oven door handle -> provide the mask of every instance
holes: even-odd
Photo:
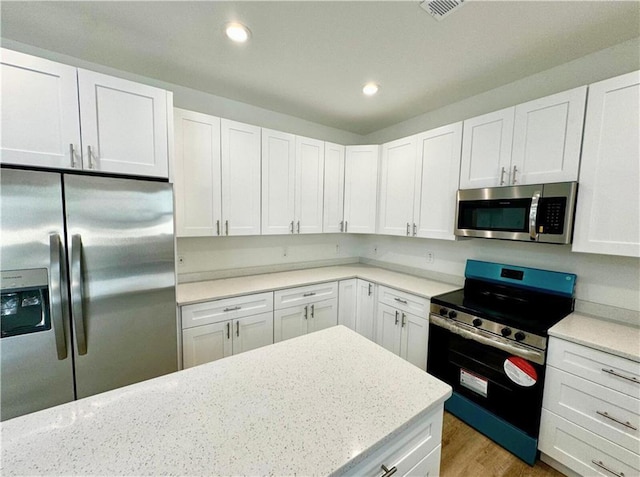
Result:
[[[469,339],[488,346],[493,347],[520,357],[524,358],[541,365],[545,365],[545,359],[544,352],[524,347],[524,346],[509,342],[504,339],[497,336],[489,335],[479,330],[475,329],[469,330],[450,320],[432,314],[430,317],[430,322],[435,325],[445,329],[466,339]]]

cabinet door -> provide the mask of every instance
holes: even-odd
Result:
[[[358,278],[357,283],[356,327],[355,331],[374,342],[375,336],[375,322],[376,286],[374,283],[359,279]]]
[[[401,315],[401,325],[402,329],[401,348],[400,356],[421,369],[426,371],[429,323],[427,319],[403,312]]]
[[[460,184],[460,189],[470,189],[505,185],[509,185],[509,175],[513,134],[514,114],[515,108],[511,107],[464,121],[461,163]]]
[[[167,111],[167,91],[126,80],[81,69],[78,69],[78,81],[84,169],[120,174],[160,177],[168,178],[168,134]]]
[[[260,235],[261,193],[261,128],[225,119],[221,119],[221,144],[222,152],[221,156],[222,182],[222,215],[224,223],[224,235]]]
[[[376,343],[397,355],[400,355],[401,347],[401,334],[402,330],[400,325],[401,311],[382,303],[378,303],[377,309],[376,324],[377,329],[376,336]]]
[[[232,355],[231,321],[223,322],[186,329],[182,331],[183,367],[187,368],[226,357]]]
[[[82,169],[81,154],[79,111],[76,68],[9,50],[1,49],[1,132],[0,159],[3,163],[69,169]]]
[[[532,101],[516,106],[515,115],[511,169],[511,184],[535,184],[553,182],[577,181],[580,158],[587,86],[583,86],[575,89]]]
[[[640,253],[640,201],[637,194],[640,189],[640,106],[640,72],[634,72],[590,85],[587,109],[573,243],[572,251],[639,257]]]
[[[332,299],[308,304],[308,332],[317,331],[337,325],[338,309],[338,299]]]
[[[176,220],[176,235],[180,237],[191,236],[206,236],[221,235],[221,199],[220,118],[176,108],[174,112],[175,162],[175,180],[174,184]]]
[[[343,280],[339,282],[339,295],[338,300],[339,304],[338,311],[338,324],[346,326],[355,331],[356,329],[356,319],[357,307],[356,303],[357,297],[357,284],[359,280],[355,279],[351,279],[347,280]]]
[[[284,309],[275,310],[274,315],[274,342],[278,342],[306,334],[308,329],[309,312],[308,305],[301,305]]]
[[[344,231],[344,186],[345,164],[345,147],[340,145],[329,143],[325,143],[324,190],[323,199],[324,203],[323,216],[323,233],[338,233]]]
[[[379,156],[379,146],[347,146],[345,164],[345,232],[356,233],[375,233],[376,229],[378,172]]]
[[[296,137],[296,162],[295,207],[296,233],[321,233],[323,226],[323,196],[324,168],[324,142],[313,139],[301,137]]]
[[[274,321],[273,312],[269,312],[237,319],[233,321],[233,354],[237,354],[274,343],[273,337]]]
[[[270,130],[262,128],[262,235],[277,234],[289,234],[294,232],[295,208],[295,136],[291,134]]]
[[[380,201],[378,227],[378,233],[383,234],[405,236],[413,235],[414,216],[413,212],[416,184],[419,184],[420,170],[420,164],[417,158],[417,148],[416,135],[387,143],[382,146],[382,152],[380,182]]]
[[[416,236],[427,238],[454,240],[456,197],[459,182],[462,135],[462,121],[420,134],[417,139],[418,147],[418,158],[422,165],[422,169],[414,207],[414,219],[417,223]]]

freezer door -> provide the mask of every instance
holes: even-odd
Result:
[[[73,373],[67,295],[61,175],[54,173],[4,169],[0,170],[0,263],[2,283],[2,319],[7,321],[4,336],[0,339],[1,359],[1,388],[0,417],[4,420],[70,401],[74,399]],[[22,332],[18,326],[8,333],[10,323],[19,318],[20,310],[37,309],[41,304],[48,314],[42,326],[31,327],[30,332]],[[41,301],[37,300],[34,293],[38,290]]]
[[[177,370],[177,343],[172,188],[166,183],[103,177],[64,175],[72,319],[74,334],[76,387],[77,398],[84,397],[172,372]]]

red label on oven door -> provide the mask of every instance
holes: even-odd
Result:
[[[537,371],[530,362],[520,357],[512,356],[504,361],[503,367],[507,377],[517,384],[524,387],[530,387],[537,383],[538,378]]]

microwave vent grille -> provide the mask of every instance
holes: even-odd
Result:
[[[419,4],[423,9],[438,21],[440,21],[449,15],[454,11],[460,8],[464,4],[465,0],[426,0]]]

